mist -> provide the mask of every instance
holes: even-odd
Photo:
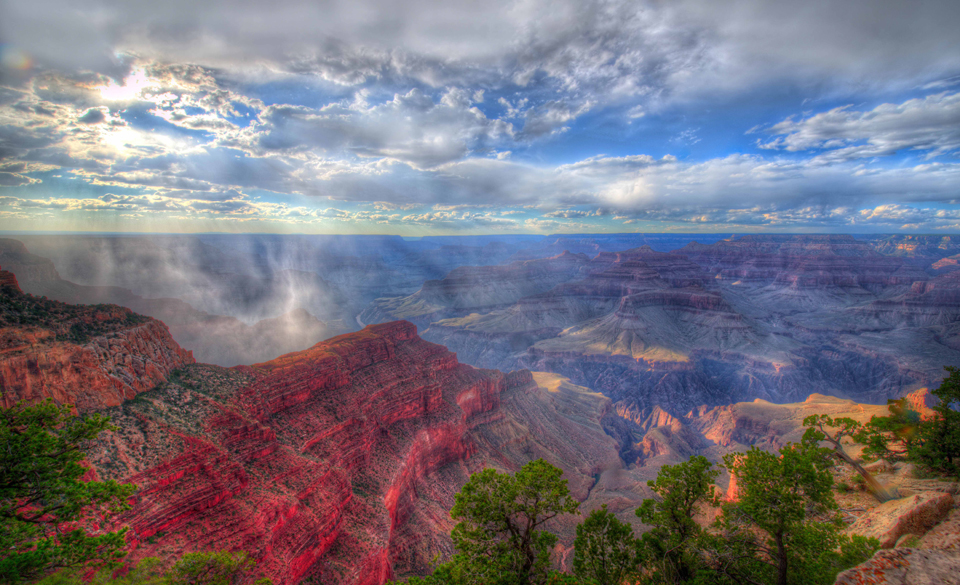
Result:
[[[0,265],[16,273],[25,291],[70,303],[115,303],[165,322],[178,344],[193,352],[198,361],[226,366],[263,362],[289,352],[301,350],[330,337],[360,329],[365,324],[357,317],[377,299],[408,296],[418,291],[425,281],[440,279],[458,266],[484,266],[554,256],[566,251],[593,256],[602,251],[616,251],[647,245],[659,251],[675,250],[689,242],[712,243],[727,236],[719,234],[680,235],[640,234],[537,236],[525,235],[404,238],[397,236],[333,236],[249,234],[206,234],[196,235],[17,235],[0,246]]]

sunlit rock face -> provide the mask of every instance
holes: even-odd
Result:
[[[489,465],[511,471],[540,456],[564,469],[573,494],[593,508],[612,497],[624,508],[637,505],[644,492],[635,478],[627,481],[621,495],[593,489],[605,474],[625,473],[616,441],[604,433],[603,424],[618,424],[608,399],[547,375],[537,380],[527,370],[507,374],[463,365],[444,347],[421,340],[410,322],[392,322],[344,335],[265,363],[231,369],[197,365],[180,371],[167,385],[107,412],[121,429],[111,434],[92,459],[101,477],[124,478],[140,485],[132,510],[122,518],[133,527],[135,558],[211,548],[248,550],[275,584],[295,583],[309,576],[325,583],[381,583],[396,575],[425,571],[437,552],[449,553],[452,499],[471,473]],[[572,517],[555,525],[569,547],[577,519]]]
[[[880,254],[875,247],[893,244],[836,236],[746,236],[705,244],[691,243],[669,254],[645,246],[620,252],[598,252],[575,274],[548,290],[524,296],[506,307],[474,306],[468,314],[437,305],[418,322],[424,338],[451,347],[463,361],[479,366],[505,369],[526,368],[559,373],[612,398],[621,407],[647,412],[658,405],[676,415],[702,404],[717,405],[758,398],[779,402],[799,401],[814,391],[876,403],[941,379],[943,365],[960,365],[954,330],[958,318],[951,275],[932,277],[907,255]],[[426,286],[413,296],[379,301],[367,310],[372,321],[398,317],[390,311],[410,307],[430,289]],[[496,290],[497,274],[487,271],[482,287]],[[470,280],[459,277],[461,297],[469,297]]]

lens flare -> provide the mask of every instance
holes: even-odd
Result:
[[[33,60],[27,53],[15,47],[8,45],[0,44],[0,67],[8,69],[22,70],[23,71],[33,68]]]

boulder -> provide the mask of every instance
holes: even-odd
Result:
[[[949,514],[946,519],[942,521],[926,533],[920,541],[918,547],[923,548],[946,550],[951,550],[960,553],[960,508],[955,508]]]
[[[960,585],[960,554],[950,551],[909,548],[891,550],[880,550],[869,560],[857,566],[840,573],[835,581],[835,585],[862,585],[868,583],[874,585]]]
[[[848,528],[846,532],[876,538],[880,541],[881,547],[886,549],[894,547],[898,539],[905,534],[922,535],[947,516],[954,505],[953,497],[949,494],[938,492],[929,492],[887,502],[878,506],[863,516]]]
[[[883,459],[880,459],[874,462],[863,466],[865,470],[875,474],[878,473],[884,473],[892,470],[894,468],[890,463]]]

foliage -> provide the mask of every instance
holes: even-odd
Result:
[[[642,559],[654,582],[688,582],[703,568],[700,540],[705,532],[695,519],[703,505],[718,505],[718,498],[713,485],[719,473],[704,456],[693,456],[687,462],[675,465],[666,465],[661,468],[655,481],[649,481],[648,485],[659,498],[644,500],[636,512],[637,516],[653,528],[642,536]]]
[[[915,456],[916,449],[919,445],[922,422],[918,412],[910,408],[905,397],[898,400],[888,400],[889,415],[883,417],[873,416],[869,422],[852,438],[865,446],[863,452],[866,458],[875,459],[883,458],[888,461],[902,461]]]
[[[456,497],[451,517],[460,520],[451,533],[456,553],[451,560],[438,566],[430,577],[409,579],[409,584],[453,584],[520,585],[562,582],[562,578],[550,573],[550,551],[557,541],[557,536],[543,529],[545,523],[561,514],[575,513],[580,505],[570,494],[561,470],[542,460],[537,460],[527,464],[513,476],[489,468],[474,474]]]
[[[861,425],[852,419],[846,418],[833,419],[825,415],[814,415],[804,420],[804,424],[809,427],[805,439],[825,440],[834,445],[835,454],[849,463],[861,474],[874,493],[877,487],[869,474],[844,454],[840,442],[847,436],[864,446],[864,455],[870,458],[883,458],[889,461],[913,461],[925,469],[954,476],[960,476],[960,405],[960,370],[953,367],[945,367],[948,375],[937,389],[931,392],[939,401],[933,409],[935,415],[924,421],[918,412],[912,410],[905,399],[888,401],[889,416],[873,416],[868,423]]]
[[[80,479],[88,471],[81,463],[84,458],[83,448],[104,430],[111,428],[106,417],[94,415],[83,418],[71,416],[70,408],[47,401],[30,406],[20,403],[11,408],[0,409],[0,582],[15,583],[34,579],[54,569],[110,563],[122,558],[125,529],[112,532],[101,529],[109,516],[127,508],[126,500],[136,487],[115,482],[85,482]]]
[[[56,341],[69,341],[75,343],[83,343],[94,337],[106,334],[148,321],[149,318],[115,305],[74,305],[19,292],[9,287],[4,287],[0,292],[0,326],[27,326],[53,330]]]
[[[632,527],[618,520],[615,515],[609,512],[605,503],[601,509],[594,510],[576,529],[575,552],[573,567],[574,574],[582,581],[602,585],[618,585],[628,577],[633,576],[637,573],[639,540],[634,536]]]
[[[214,551],[212,552],[199,552],[186,554],[176,563],[164,579],[164,585],[237,585],[246,582],[257,563],[244,552],[231,553],[224,551]],[[270,582],[264,579],[257,581],[258,585]]]
[[[726,574],[744,583],[808,584],[832,584],[837,572],[867,559],[879,543],[858,537],[850,538],[839,533],[842,525],[832,491],[833,481],[825,451],[812,442],[787,445],[777,453],[769,453],[753,447],[747,453],[732,453],[724,457],[724,464],[737,481],[738,500],[725,504],[717,526],[722,530],[725,544],[716,550],[716,564]]]
[[[814,447],[826,441],[832,448],[824,450],[853,468],[859,474],[858,479],[863,486],[869,488],[872,495],[881,503],[898,497],[896,491],[881,485],[861,464],[846,453],[842,444],[843,440],[848,437],[859,442],[869,442],[873,453],[889,450],[889,439],[887,429],[903,429],[899,424],[878,422],[875,416],[867,427],[851,418],[832,418],[827,415],[812,415],[805,418],[803,422],[807,428],[802,440],[804,444]]]
[[[82,571],[60,571],[40,581],[35,585],[80,585],[86,583],[90,585],[239,585],[249,583],[253,585],[270,585],[270,580],[265,578],[257,579],[254,572],[256,564],[246,552],[211,551],[186,554],[174,564],[170,571],[163,571],[162,562],[159,558],[147,558],[142,560],[128,571],[101,570],[91,579],[85,579]]]
[[[919,463],[929,469],[954,476],[960,476],[960,413],[957,409],[960,405],[960,370],[954,367],[945,367],[949,374],[937,389],[930,392],[940,400],[934,408],[935,416],[921,423],[917,444],[913,451],[913,458]]]

